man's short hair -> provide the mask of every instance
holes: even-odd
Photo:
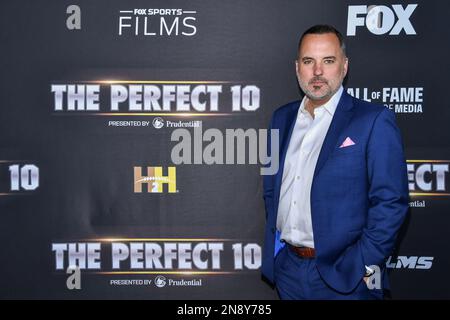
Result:
[[[297,56],[299,52],[301,44],[305,36],[309,34],[324,34],[331,33],[335,34],[338,39],[341,49],[345,57],[346,55],[346,47],[343,36],[342,35],[337,29],[330,25],[314,25],[305,31],[300,38],[298,45]]]

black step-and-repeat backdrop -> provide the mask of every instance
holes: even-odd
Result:
[[[450,119],[447,73],[450,69],[450,34],[447,21],[450,4],[444,1],[382,1],[374,5],[368,1],[196,1],[9,1],[1,4],[0,97],[0,214],[1,274],[0,297],[9,298],[277,299],[275,292],[260,278],[261,250],[265,217],[262,196],[262,164],[278,161],[267,157],[266,130],[272,112],[280,105],[302,98],[295,78],[294,63],[299,35],[309,26],[320,23],[335,25],[346,37],[350,66],[345,88],[355,97],[383,104],[394,111],[403,134],[407,158],[411,208],[396,249],[386,263],[391,273],[392,299],[450,298],[449,216],[450,202],[449,171],[450,159],[448,123]]]

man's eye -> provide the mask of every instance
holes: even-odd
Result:
[[[330,64],[334,63],[334,60],[332,59],[328,59],[323,62],[326,64]]]
[[[311,64],[311,60],[304,60],[303,63],[306,64]]]

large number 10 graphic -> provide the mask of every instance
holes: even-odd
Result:
[[[31,164],[27,164],[22,166],[16,164],[9,166],[9,168],[11,179],[11,191],[19,191],[21,188],[25,190],[35,190],[39,185],[39,170],[36,166]]]

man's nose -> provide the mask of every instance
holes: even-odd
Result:
[[[322,75],[323,73],[323,71],[321,63],[316,63],[314,66],[314,75],[319,76],[317,75]]]

